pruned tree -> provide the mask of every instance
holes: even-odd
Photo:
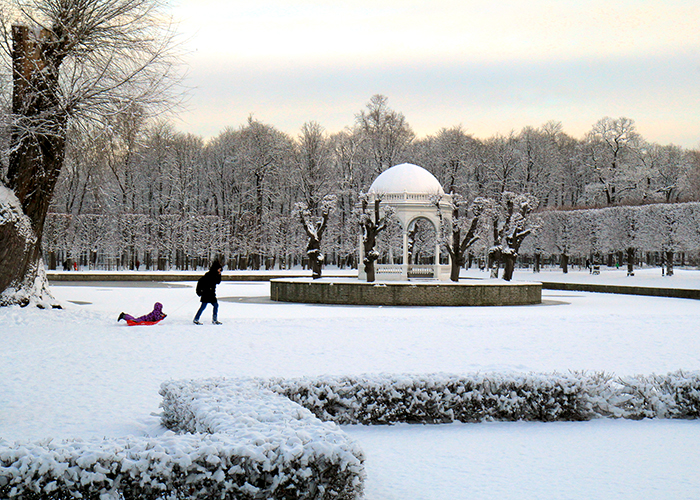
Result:
[[[55,302],[48,291],[47,283],[42,271],[41,241],[46,216],[55,186],[64,164],[68,125],[82,121],[96,121],[136,104],[150,111],[173,103],[173,90],[178,80],[175,70],[174,36],[162,13],[160,0],[13,0],[1,19],[4,50],[2,56],[2,69],[12,72],[12,103],[7,174],[2,182],[5,193],[0,199],[1,212],[9,211],[17,216],[0,218],[0,240],[4,241],[0,255],[0,304],[27,304],[32,301],[44,305]]]
[[[450,255],[451,263],[450,280],[458,283],[460,270],[466,264],[466,251],[481,238],[479,232],[482,222],[482,216],[488,208],[494,204],[491,199],[478,197],[470,204],[459,195],[454,193],[451,196],[451,228],[446,228],[447,222],[443,216],[439,198],[436,202],[438,215],[443,226],[443,238],[442,245]]]
[[[297,203],[295,209],[298,215],[308,237],[308,241],[306,253],[309,259],[312,270],[312,279],[321,279],[324,256],[321,250],[321,243],[324,232],[327,226],[329,217],[336,207],[336,197],[333,195],[326,195],[321,201],[318,207],[319,216],[315,217],[308,205],[304,202]]]
[[[492,276],[496,278],[501,261],[504,266],[503,279],[509,282],[512,278],[519,250],[523,241],[535,228],[530,216],[538,204],[537,198],[529,194],[517,194],[510,192],[504,192],[500,204],[493,212],[494,245],[489,251],[489,258],[492,263]]]
[[[359,223],[362,234],[362,240],[364,257],[363,260],[364,268],[367,278],[367,282],[375,282],[375,262],[379,258],[379,254],[376,249],[377,237],[381,232],[387,228],[389,220],[392,214],[391,210],[386,209],[384,215],[380,218],[380,210],[381,198],[375,196],[373,203],[372,212],[368,214],[369,204],[369,198],[366,193],[361,193],[360,198],[361,208],[358,214]]]

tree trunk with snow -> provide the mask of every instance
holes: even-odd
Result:
[[[443,243],[450,256],[451,263],[450,278],[452,282],[458,282],[461,268],[466,264],[466,252],[480,237],[476,235],[480,219],[481,211],[476,211],[468,229],[466,234],[462,237],[461,219],[459,211],[460,204],[453,199],[452,216],[452,229],[451,240]],[[442,218],[438,201],[437,205],[440,216]]]
[[[387,216],[380,218],[379,208],[381,202],[380,198],[374,199],[373,216],[367,213],[367,207],[368,203],[366,198],[362,198],[362,211],[360,215],[360,224],[362,231],[362,237],[364,256],[363,263],[368,282],[375,282],[375,261],[379,258],[379,254],[375,249],[377,235],[387,227]]]
[[[489,251],[489,257],[497,261],[504,261],[504,272],[502,278],[507,281],[512,280],[518,253],[523,241],[532,231],[535,227],[529,220],[532,209],[538,202],[536,198],[528,194],[517,195],[509,192],[503,192],[502,197],[501,217],[503,217],[503,222],[499,224],[498,220],[494,220],[494,240],[497,244]]]
[[[321,215],[318,220],[314,220],[308,205],[302,204],[298,204],[297,208],[300,218],[302,224],[308,237],[308,241],[306,253],[309,258],[312,271],[312,278],[317,279],[321,278],[324,258],[320,248],[322,237],[327,225],[330,215],[334,209],[336,204],[336,199],[334,195],[326,195],[321,202]]]
[[[503,279],[507,281],[512,280],[513,275],[516,261],[517,257],[517,253],[508,252],[503,255],[504,266]]]
[[[500,265],[502,259],[501,250],[500,246],[496,246],[489,249],[488,256],[488,268],[490,273],[490,277],[495,279],[499,277]]]
[[[25,305],[34,300],[41,304],[53,300],[49,293],[41,257],[42,233],[51,198],[63,164],[65,147],[66,117],[59,112],[58,101],[58,66],[61,60],[55,53],[55,36],[46,30],[31,32],[26,26],[12,26],[13,42],[13,115],[22,117],[14,124],[11,134],[12,149],[9,156],[7,186],[14,195],[15,201],[8,196],[3,197],[3,212],[14,215],[0,219],[0,233],[3,237],[3,248],[0,254],[0,289],[2,293],[0,305],[20,304]],[[18,208],[26,219],[18,215]]]
[[[125,106],[137,103],[161,106],[169,100],[174,80],[173,59],[169,51],[172,35],[168,28],[160,30],[159,0],[85,0],[81,2],[67,2],[60,0],[40,0],[30,3],[14,0],[10,9],[27,25],[3,26],[0,36],[12,60],[12,110],[8,169],[0,200],[0,235],[3,239],[0,254],[0,305],[55,302],[49,293],[41,257],[42,236],[47,213],[65,158],[68,119],[89,117],[95,120],[113,115]]]

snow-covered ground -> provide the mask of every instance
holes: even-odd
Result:
[[[160,434],[158,387],[163,380],[217,376],[287,376],[376,373],[605,371],[621,375],[700,370],[700,301],[544,290],[543,305],[493,308],[408,308],[307,305],[270,302],[268,283],[223,282],[219,287],[221,326],[191,324],[198,304],[193,281],[167,284],[111,283],[86,284],[58,283],[51,288],[67,309],[50,311],[0,307],[0,438],[17,441],[57,438],[93,438]],[[700,476],[695,468],[700,458],[700,421],[630,421],[598,420],[584,423],[494,423],[376,427],[344,426],[367,452],[367,500],[468,498],[473,499],[593,499],[700,499]],[[677,270],[674,277],[661,277],[659,269],[637,271],[635,277],[604,269],[600,277],[581,272],[516,273],[516,279],[565,280],[700,289],[700,271]],[[154,327],[127,327],[115,321],[120,311],[141,315],[150,311],[155,301],[163,302],[168,318]]]

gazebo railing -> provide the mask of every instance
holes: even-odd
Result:
[[[407,272],[407,278],[435,278],[435,266],[431,264],[429,265],[417,265],[408,265]]]
[[[375,264],[375,274],[379,280],[395,280],[416,278],[417,279],[448,279],[450,270],[450,265],[439,265],[425,264],[421,265],[413,264],[409,265],[395,264]]]
[[[404,270],[403,266],[399,264],[376,264],[375,267],[375,272],[377,275],[384,274],[403,274]]]
[[[379,196],[384,202],[409,201],[430,201],[437,196],[436,194],[414,193],[409,193],[406,192],[402,193],[384,193]]]

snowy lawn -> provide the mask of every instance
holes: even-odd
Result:
[[[624,375],[700,370],[700,301],[543,290],[544,305],[495,308],[406,308],[306,305],[270,302],[268,283],[222,283],[218,288],[222,326],[210,325],[211,309],[205,311],[203,327],[190,323],[198,305],[193,282],[166,284],[106,283],[53,285],[52,290],[67,309],[52,311],[0,308],[0,438],[17,441],[57,438],[92,438],[163,434],[159,421],[159,386],[163,380],[220,376],[285,376],[379,373],[565,372],[569,370],[604,371]],[[582,423],[498,423],[370,427],[344,426],[367,453],[367,500],[405,499],[494,498],[588,499],[593,498],[656,499],[695,499],[700,497],[700,479],[695,466],[700,459],[700,421],[629,421],[599,420]],[[601,275],[547,272],[535,276],[544,281],[574,280],[669,287],[700,288],[700,272],[677,270],[674,277],[661,277],[659,269],[638,271],[635,277],[604,269]],[[148,313],[156,300],[162,302],[168,318],[154,327],[128,327],[115,321],[121,310],[136,315]],[[515,278],[532,280],[533,274],[520,272]]]

